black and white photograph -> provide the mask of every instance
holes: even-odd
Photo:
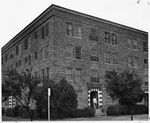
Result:
[[[0,0],[0,31],[1,61],[1,121],[4,122],[36,121],[40,122],[45,121],[102,121],[126,121],[149,122],[150,118],[149,111],[149,67],[148,52],[150,25],[150,0]]]

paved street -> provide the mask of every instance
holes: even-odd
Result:
[[[113,121],[111,120],[116,121],[122,120],[126,121],[130,121],[131,120],[131,116],[130,115],[127,115],[123,116],[98,116],[87,118],[77,118],[63,119],[59,120],[62,121]],[[16,117],[9,117],[3,116],[2,119],[2,121],[31,121],[28,119],[23,119],[20,117],[14,118]],[[144,115],[134,115],[133,118],[134,121],[148,121],[148,118],[150,121],[150,117],[149,119],[147,114],[142,114]],[[38,120],[33,120],[36,121]]]

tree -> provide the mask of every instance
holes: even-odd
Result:
[[[33,116],[30,110],[30,105],[33,97],[36,92],[36,90],[38,86],[39,82],[40,84],[40,79],[36,79],[38,78],[32,76],[31,71],[32,70],[26,69],[26,71],[19,73],[15,70],[11,70],[7,71],[5,77],[4,76],[4,81],[2,85],[3,87],[2,94],[4,97],[13,96],[27,111],[31,121],[33,120]]]
[[[52,119],[56,119],[66,117],[68,116],[70,111],[77,108],[77,95],[72,85],[71,85],[63,78],[57,83],[52,82],[54,81],[50,81],[44,82],[43,86],[38,89],[39,90],[36,95],[35,98],[37,103],[37,109],[40,114],[38,114],[42,117],[43,117],[42,114],[47,114],[47,108],[48,110],[47,101],[48,103],[47,96],[48,96],[47,94],[48,88],[51,88],[50,105],[51,120]]]
[[[133,120],[133,116],[132,111],[133,106],[138,102],[140,102],[142,101],[144,96],[144,92],[141,87],[141,84],[142,80],[138,75],[134,73],[130,73],[129,71],[126,71],[119,73],[114,70],[112,71],[106,71],[105,77],[105,81],[106,91],[110,96],[113,99],[118,99],[120,104],[124,104],[129,106],[130,108],[131,120]]]

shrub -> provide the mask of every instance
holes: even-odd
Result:
[[[18,105],[16,106],[15,107],[13,110],[14,114],[15,117],[19,116],[19,108],[22,106]]]
[[[129,115],[130,113],[130,107],[126,105],[122,105],[116,104],[118,105],[110,105],[107,110],[107,115],[112,115],[110,116],[119,115]],[[144,105],[133,105],[132,108],[132,113],[135,114],[148,114],[148,107]]]
[[[68,116],[70,118],[75,118],[88,117],[94,117],[95,113],[95,109],[91,108],[87,108],[83,109],[75,109],[71,111],[70,112]]]
[[[119,110],[117,106],[115,105],[110,105],[107,109],[107,115],[109,115],[114,116],[119,115]]]
[[[6,114],[5,113],[5,110],[2,106],[2,115]]]
[[[133,110],[133,114],[148,114],[148,107],[144,105],[134,105]]]
[[[20,107],[19,110],[19,115],[24,118],[29,118],[28,112],[27,111],[24,107]]]
[[[6,111],[6,116],[13,117],[14,117],[14,113],[12,108],[8,108]]]

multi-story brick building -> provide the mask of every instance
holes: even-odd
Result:
[[[92,103],[93,96],[96,96],[98,101],[98,107],[108,105],[114,102],[111,99],[106,93],[104,86],[104,75],[106,70],[110,70],[114,69],[118,71],[122,71],[126,69],[130,70],[135,71],[142,77],[144,82],[142,86],[146,94],[144,102],[147,106],[148,94],[148,33],[140,30],[129,27],[109,21],[74,11],[61,7],[54,5],[52,5],[40,15],[32,22],[19,33],[10,41],[2,48],[2,68],[4,72],[7,69],[16,68],[19,72],[30,66],[32,67],[33,73],[35,76],[39,75],[44,78],[51,79],[58,81],[61,77],[65,76],[69,83],[73,85],[75,89],[78,94],[78,107],[81,108],[94,105]]]

